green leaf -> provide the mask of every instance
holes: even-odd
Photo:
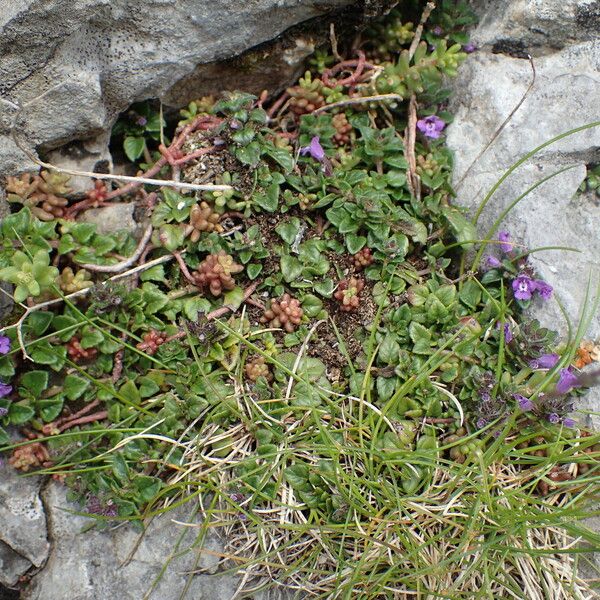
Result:
[[[186,299],[183,303],[183,312],[187,319],[195,322],[199,317],[198,312],[203,314],[208,312],[212,309],[210,303],[207,299],[199,297],[195,297]]]
[[[459,210],[449,207],[442,207],[442,213],[445,218],[450,229],[457,241],[462,243],[477,240],[477,235],[475,227]]]
[[[159,491],[162,485],[162,483],[160,479],[153,477],[140,475],[134,478],[134,484],[138,492],[140,499],[145,502],[150,502],[156,495]]]
[[[49,399],[41,400],[38,403],[38,407],[40,415],[45,422],[50,422],[57,418],[61,412],[64,404],[64,399],[60,396]]]
[[[246,268],[246,272],[250,280],[253,280],[259,275],[263,268],[263,265],[258,263],[250,263],[252,264],[248,264]]]
[[[323,302],[316,296],[312,294],[307,294],[302,301],[302,307],[305,314],[310,318],[315,318],[319,314],[323,307]]]
[[[10,438],[4,428],[0,427],[0,446],[6,446],[10,444]]]
[[[278,206],[279,192],[280,186],[276,183],[267,187],[264,193],[258,193],[253,196],[253,202],[263,209],[269,212],[274,212]]]
[[[129,380],[124,384],[123,384],[119,390],[119,394],[127,401],[131,404],[135,405],[139,405],[141,401],[141,395],[136,386],[133,380]]]
[[[164,265],[156,265],[145,271],[140,275],[140,281],[157,281],[164,282],[165,278]]]
[[[143,376],[138,379],[139,391],[141,398],[147,398],[152,396],[158,392],[160,388],[158,384],[151,377]]]
[[[335,283],[332,278],[327,278],[322,281],[316,282],[313,287],[314,291],[322,296],[327,298],[331,297],[335,288]]]
[[[180,226],[172,224],[165,224],[160,229],[160,233],[159,238],[160,242],[165,248],[171,252],[175,251],[183,245],[184,241],[184,230]]]
[[[125,153],[127,157],[131,162],[135,162],[143,153],[146,145],[144,137],[139,137],[127,136],[124,140],[123,144],[123,148]]]
[[[367,241],[366,237],[353,234],[349,234],[345,236],[345,241],[347,249],[350,254],[355,254],[361,250],[365,245]]]
[[[304,464],[296,464],[284,469],[284,475],[286,480],[295,491],[310,491],[311,487],[308,481],[309,471],[308,466]]]
[[[409,324],[409,335],[414,344],[413,352],[417,354],[429,354],[431,349],[431,338],[432,336],[430,331],[422,325],[414,321]]]
[[[229,291],[224,294],[224,304],[232,307],[233,311],[237,310],[242,303],[244,299],[244,292],[242,288],[237,285],[234,289]]]
[[[37,344],[31,349],[30,353],[32,358],[35,363],[47,365],[55,365],[57,362],[57,355],[56,350],[58,349],[52,347],[47,341]]]
[[[114,453],[112,456],[112,469],[113,473],[122,485],[127,485],[129,482],[129,469],[127,464],[122,454],[118,453]]]
[[[472,280],[468,280],[463,283],[463,286],[459,294],[459,298],[465,305],[474,310],[476,309],[480,302],[482,293],[479,285],[474,281]]]
[[[275,230],[279,235],[287,244],[291,245],[295,240],[300,230],[301,226],[301,221],[297,217],[293,217],[288,221],[281,221],[275,228]]]
[[[391,365],[396,363],[399,357],[400,347],[395,335],[388,333],[384,338],[379,349],[379,359],[385,364]]]
[[[167,295],[155,289],[145,287],[153,284],[145,284],[143,291],[143,298],[145,305],[144,314],[149,315],[154,314],[163,308],[168,304],[169,300]]]
[[[294,159],[292,154],[287,150],[280,148],[278,148],[270,145],[266,151],[266,154],[274,160],[283,168],[286,173],[290,172],[293,168],[294,164]]]
[[[235,155],[238,160],[243,163],[252,166],[256,166],[260,160],[261,152],[261,147],[257,141],[253,141],[246,146],[237,148],[235,151]]]
[[[42,336],[48,328],[53,319],[53,313],[51,312],[38,311],[31,313],[26,322],[27,328],[36,336]]]
[[[80,397],[88,387],[90,385],[90,381],[75,375],[70,374],[65,377],[63,385],[63,390],[66,396],[70,400],[74,400]]]
[[[381,401],[386,401],[390,399],[393,395],[395,391],[397,383],[397,378],[395,377],[388,378],[380,376],[376,378],[376,384],[378,399]]]
[[[104,341],[104,337],[100,330],[86,326],[83,330],[80,342],[83,349],[87,349],[96,347]]]
[[[15,373],[15,368],[12,359],[8,356],[0,356],[0,379],[4,379],[5,381],[13,377]]]
[[[21,378],[19,383],[21,387],[25,388],[33,397],[38,398],[42,392],[46,389],[48,385],[49,375],[47,371],[38,370],[34,370],[25,373]]]
[[[288,255],[282,256],[280,261],[281,271],[283,275],[285,281],[289,283],[299,278],[302,273],[302,266],[299,260],[295,257]]]
[[[19,402],[17,403],[11,403],[8,409],[8,418],[10,423],[14,425],[20,425],[27,422],[34,416],[35,412],[33,408],[29,404],[25,402]]]

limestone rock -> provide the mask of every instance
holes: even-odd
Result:
[[[448,128],[448,143],[455,153],[455,172],[454,181],[459,203],[474,212],[486,193],[514,162],[539,145],[570,129],[590,123],[598,118],[597,99],[600,95],[600,79],[596,76],[600,65],[600,42],[575,45],[535,60],[537,75],[534,88],[503,130],[481,157],[477,158],[526,91],[532,74],[528,61],[480,52],[470,56],[462,68],[454,85],[454,123]],[[531,191],[508,215],[502,226],[527,247],[562,246],[579,250],[545,250],[532,255],[532,262],[544,279],[554,286],[571,319],[576,321],[585,297],[588,276],[597,277],[600,260],[600,240],[597,234],[600,217],[600,207],[592,195],[576,195],[577,189],[585,176],[586,165],[600,161],[600,127],[594,127],[565,138],[545,148],[519,168],[501,185],[483,212],[479,224],[481,235],[485,234],[493,222],[512,201],[541,179],[567,167],[572,167]],[[546,325],[565,332],[566,326],[557,302],[552,301],[536,305],[535,313]],[[596,317],[591,321],[588,336],[600,336],[600,319]]]
[[[0,174],[31,169],[31,163],[7,135],[10,124],[16,114],[15,104],[22,107],[17,129],[32,148],[46,152],[70,141],[89,139],[109,131],[117,116],[133,102],[159,96],[178,106],[202,94],[203,81],[197,70],[198,66],[218,63],[274,38],[291,27],[355,5],[358,0],[257,0],[250,2],[231,0],[180,0],[79,0],[10,0],[0,3],[0,97],[13,104],[0,103]],[[276,62],[281,57],[297,69],[306,55],[306,48],[315,42],[304,31],[297,44],[292,38],[282,53],[266,54],[267,61]],[[392,4],[389,0],[371,0],[361,3],[365,14],[376,14]],[[261,75],[259,68],[253,77],[255,86],[259,85]],[[169,91],[179,84],[176,96]],[[283,86],[287,70],[279,79]],[[240,64],[239,73],[248,67]],[[251,60],[261,60],[259,54]]]
[[[474,8],[480,16],[480,23],[472,38],[480,47],[484,46],[500,53],[539,56],[570,45],[598,39],[600,34],[600,3],[596,0],[515,0],[508,2],[499,2],[495,0],[476,0]]]
[[[4,467],[0,481],[0,562],[0,584],[13,587],[20,577],[32,567],[41,567],[47,558],[50,546],[47,538],[46,517],[40,495],[41,480],[37,477],[22,477],[12,468]]]
[[[23,600],[103,600],[116,597],[122,600],[138,600],[143,597],[164,600],[178,600],[189,576],[190,586],[186,597],[207,600],[223,600],[233,596],[237,580],[231,575],[207,574],[214,571],[215,556],[222,550],[218,541],[210,535],[203,546],[205,553],[198,557],[197,551],[184,552],[173,558],[172,554],[188,549],[199,533],[199,528],[177,525],[174,520],[198,525],[199,519],[191,517],[192,503],[155,518],[148,527],[143,536],[127,524],[109,527],[102,531],[94,529],[82,533],[82,529],[90,524],[91,520],[60,509],[81,510],[65,499],[65,487],[52,483],[47,488],[46,503],[51,512],[50,531],[54,543],[52,552],[44,569],[32,579],[31,585],[22,596]],[[153,590],[154,581],[169,558],[173,559]],[[187,575],[191,571],[198,571],[198,574]]]

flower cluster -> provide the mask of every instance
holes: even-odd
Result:
[[[9,337],[0,334],[0,355],[5,355],[10,351],[11,341]],[[8,384],[4,383],[0,381],[0,398],[8,396],[12,391],[12,386]],[[6,409],[0,408],[0,417],[5,416],[6,412],[5,413]]]

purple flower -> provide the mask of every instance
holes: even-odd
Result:
[[[310,154],[311,157],[319,162],[323,161],[325,157],[325,152],[321,145],[319,136],[314,136],[311,140],[311,144],[307,146],[300,149],[300,154],[305,155]]]
[[[512,286],[514,293],[516,299],[521,300],[530,300],[535,289],[534,281],[530,277],[526,275],[520,275],[512,281]]]
[[[472,42],[468,42],[468,43],[463,45],[462,48],[464,52],[469,54],[474,52],[477,50],[477,46]]]
[[[519,394],[513,394],[513,397],[516,399],[521,410],[528,412],[534,409],[535,405],[531,400]]]
[[[490,255],[486,257],[485,264],[488,268],[499,268],[502,264],[500,260],[495,257]]]
[[[513,243],[509,242],[510,238],[509,232],[505,231],[500,231],[498,235],[498,239],[500,243],[501,250],[505,253],[510,253],[513,248]]]
[[[12,386],[4,383],[0,382],[0,398],[7,396],[12,392]]]
[[[137,118],[136,123],[138,126],[142,126],[142,127],[147,125],[147,119],[143,116],[141,116]]]
[[[556,365],[560,358],[558,354],[551,353],[549,354],[544,354],[537,358],[529,361],[529,366],[534,369],[548,369],[552,368]]]
[[[4,407],[0,407],[0,418],[6,416],[8,413],[8,409]]]
[[[11,341],[9,337],[1,335],[0,336],[0,354],[7,354],[10,350]]]
[[[534,280],[533,285],[534,283],[534,288],[544,300],[548,300],[552,295],[553,289],[549,284],[541,280]]]
[[[480,429],[484,428],[487,424],[487,421],[483,418],[479,418],[476,423],[477,428]]]
[[[425,137],[436,139],[440,137],[441,133],[445,127],[445,122],[441,119],[435,115],[431,115],[417,121],[417,127]]]
[[[508,344],[513,340],[513,335],[509,323],[505,323],[504,326],[504,335],[505,343]]]
[[[576,423],[577,422],[573,419],[568,417],[566,418],[564,418],[562,422],[564,426],[568,428],[572,428],[575,427]]]
[[[570,368],[565,369],[561,369],[559,372],[559,379],[556,385],[556,392],[560,394],[564,394],[568,393],[571,389],[576,387],[580,387],[579,378],[571,372]]]
[[[437,25],[432,29],[433,34],[437,36],[441,36],[443,34],[443,30],[441,26]]]
[[[547,415],[547,419],[550,423],[555,424],[557,424],[560,420],[560,418],[558,414],[554,413],[551,413]]]

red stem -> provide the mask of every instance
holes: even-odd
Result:
[[[102,420],[106,419],[108,416],[108,411],[104,410],[93,414],[69,421],[65,423],[58,428],[60,432],[62,432],[74,426]]]

